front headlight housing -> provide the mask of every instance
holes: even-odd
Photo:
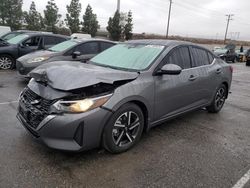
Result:
[[[93,98],[88,98],[80,100],[68,101],[61,100],[55,103],[53,106],[56,110],[60,112],[71,113],[81,113],[89,111],[99,107],[105,104],[109,99],[112,95],[113,94],[109,94],[104,96]]]
[[[44,61],[50,58],[48,57],[44,57],[46,56],[42,57],[39,57],[33,58],[27,61],[27,63],[36,63]]]

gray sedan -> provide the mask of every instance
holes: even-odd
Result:
[[[32,78],[28,85],[21,94],[17,116],[25,128],[36,138],[41,140],[48,146],[55,149],[74,151],[82,151],[102,146],[112,153],[120,153],[132,148],[140,139],[143,132],[163,122],[191,111],[205,107],[209,113],[216,113],[221,110],[230,90],[233,68],[206,49],[190,43],[162,40],[136,40],[114,46],[94,57],[87,63],[83,64],[75,62],[56,62],[43,65],[29,73]]]
[[[16,66],[18,71],[20,75],[27,76],[29,72],[40,65],[51,62],[56,61],[77,61],[86,62],[97,54],[109,48],[116,44],[117,43],[115,43],[111,41],[98,39],[90,39],[86,40],[76,39],[74,40],[70,40],[57,44],[46,50],[43,50],[28,54],[17,59]]]

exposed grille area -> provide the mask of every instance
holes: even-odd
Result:
[[[19,112],[29,125],[30,127],[36,129],[40,123],[49,113],[49,109],[51,105],[56,101],[52,100],[48,100],[41,97],[32,91],[27,87],[24,90],[20,96],[19,107]]]

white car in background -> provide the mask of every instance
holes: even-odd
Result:
[[[10,27],[6,26],[0,26],[0,37],[5,34],[11,31]]]
[[[73,39],[91,39],[92,38],[90,34],[74,33],[71,35],[72,40]]]

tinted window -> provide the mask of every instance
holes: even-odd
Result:
[[[213,61],[214,60],[214,56],[210,53],[208,52],[209,63],[211,64]]]
[[[35,37],[32,37],[25,41],[23,43],[24,46],[38,46],[39,44],[40,38],[42,37],[38,36],[33,36]]]
[[[87,42],[89,43],[85,43],[80,45],[76,47],[75,51],[77,51],[81,52],[82,55],[89,54],[97,54],[98,52],[98,42]]]
[[[103,51],[113,46],[114,44],[106,42],[100,42],[101,50],[102,51]]]
[[[193,63],[193,67],[197,67],[205,65],[209,65],[210,63],[208,58],[207,51],[204,50],[199,48],[192,48],[193,59],[194,59]]]
[[[170,64],[174,64],[179,65],[182,69],[186,69],[191,67],[191,63],[189,50],[188,47],[181,47],[176,49],[175,49],[168,58],[167,63]]]

